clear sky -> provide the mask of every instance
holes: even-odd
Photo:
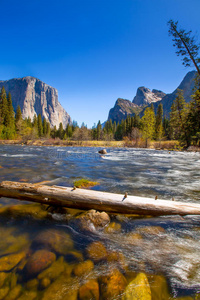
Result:
[[[0,0],[1,15],[0,20],[0,34],[1,38],[0,47],[0,80],[29,76],[33,76],[58,89],[59,101],[74,120],[78,121],[80,126],[83,121],[90,127],[99,120],[103,121],[107,119],[109,110],[119,97],[132,100],[139,86],[145,86],[151,89],[160,89],[167,93],[172,92],[179,84],[187,72],[191,70],[182,66],[180,58],[176,56],[171,39],[168,35],[168,28],[166,23],[169,19],[178,20],[181,26],[187,30],[192,30],[194,34],[200,35],[200,0],[47,0]]]

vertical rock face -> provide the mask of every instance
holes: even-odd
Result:
[[[154,89],[152,91],[148,88],[144,87],[139,87],[137,90],[136,96],[134,97],[133,102],[135,104],[139,106],[147,105],[153,103],[151,102],[156,102],[162,100],[162,99],[166,94],[164,92]]]
[[[54,88],[48,85],[36,78],[28,76],[23,78],[7,80],[8,81],[0,81],[0,88],[5,87],[7,93],[10,92],[12,97],[13,105],[15,112],[18,105],[19,105],[22,111],[23,118],[29,117],[33,120],[34,114],[38,115],[41,114],[42,118],[46,118],[50,122],[51,126],[59,126],[60,122],[62,122],[65,129],[67,124],[72,122],[69,115],[61,105],[58,100],[58,91]]]

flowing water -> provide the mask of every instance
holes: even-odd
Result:
[[[148,217],[111,215],[111,224],[102,228],[97,228],[90,222],[87,229],[78,221],[81,211],[67,210],[67,214],[62,212],[51,210],[24,202],[19,204],[18,200],[2,198],[0,209],[0,299],[69,299],[133,299],[127,296],[127,287],[131,282],[134,287],[140,285],[144,291],[150,286],[152,296],[147,296],[148,291],[144,292],[146,296],[137,299],[200,299],[198,295],[200,291],[200,216],[170,216],[153,218]],[[51,185],[73,186],[74,179],[86,178],[100,183],[92,189],[118,193],[125,193],[140,196],[164,199],[198,203],[200,199],[200,154],[196,153],[160,151],[139,149],[113,148],[108,149],[108,154],[102,157],[98,153],[99,148],[93,148],[18,146],[0,145],[0,181],[7,180],[36,183],[46,181]],[[52,255],[46,263],[39,250],[47,251],[45,256]],[[145,274],[146,283],[144,288],[144,280],[137,282],[138,274]],[[31,258],[34,264],[43,265],[36,271],[31,264]],[[15,261],[9,268],[5,263],[6,259]],[[96,252],[98,257],[92,256],[90,249]],[[21,259],[16,258],[21,255]]]

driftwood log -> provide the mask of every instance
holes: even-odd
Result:
[[[82,189],[75,189],[68,187],[54,186],[50,186],[39,184],[22,183],[16,182],[5,181],[0,183],[0,197],[12,198],[40,203],[54,206],[58,206],[74,208],[86,210],[91,209],[113,213],[130,214],[153,215],[157,216],[160,215],[173,215],[177,214],[182,215],[200,215],[200,204],[171,201],[133,196],[118,194]]]

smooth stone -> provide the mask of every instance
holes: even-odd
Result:
[[[5,271],[9,271],[15,267],[26,255],[26,253],[24,252],[19,252],[21,253],[12,254],[5,256],[1,257],[0,260],[0,272]]]
[[[86,249],[87,255],[91,260],[95,262],[95,263],[106,259],[107,257],[107,250],[103,243],[99,241],[95,241],[97,242],[92,242]]]
[[[94,264],[91,260],[87,260],[83,262],[78,264],[78,266],[77,264],[73,270],[74,275],[80,277],[86,275],[88,275],[94,268]]]
[[[48,213],[43,207],[42,205],[38,204],[27,204],[23,205],[19,204],[21,205],[14,205],[10,207],[9,206],[8,213],[15,217],[24,217],[31,216],[37,219],[42,219],[47,217]]]
[[[66,300],[77,300],[78,294],[79,285],[78,281],[69,277],[65,275],[61,275],[58,279],[51,284],[44,292],[42,299],[43,300],[55,300],[59,299]],[[72,287],[73,285],[73,289]]]
[[[151,291],[149,283],[147,277],[144,273],[139,273],[134,280],[131,281],[126,288],[123,295],[122,296],[122,300],[151,300]]]
[[[41,280],[45,278],[47,278],[51,281],[54,281],[56,279],[63,273],[65,269],[64,259],[65,258],[61,257],[59,259],[52,263],[52,265],[40,273],[37,277],[40,281]]]
[[[37,289],[39,285],[39,281],[35,278],[36,279],[29,280],[26,284],[27,291],[28,290],[37,290]]]
[[[160,234],[165,233],[165,229],[163,227],[159,226],[143,226],[145,227],[141,227],[137,229],[137,232],[143,235],[145,235],[156,236]]]
[[[9,274],[10,273],[0,272],[0,289],[4,284],[5,280],[8,278]]]
[[[36,291],[26,291],[16,300],[33,300],[37,299],[37,295],[38,296]]]
[[[51,280],[48,278],[43,278],[40,283],[41,288],[44,289],[48,287],[51,283]]]
[[[4,299],[5,300],[14,300],[18,299],[22,291],[22,286],[18,284],[19,285],[16,285],[13,289],[12,288]]]
[[[4,299],[7,295],[9,292],[9,287],[7,286],[0,289],[0,300]]]
[[[104,299],[118,299],[123,292],[126,287],[127,283],[127,281],[125,277],[120,273],[118,269],[113,269],[109,275],[103,276],[99,279],[100,283],[100,294],[103,300]]]
[[[70,251],[73,249],[74,244],[72,239],[71,239],[70,235],[61,230],[51,229],[53,230],[48,229],[50,230],[45,230],[38,234],[39,235],[35,238],[34,243],[41,245],[43,245],[58,253],[58,254],[65,255]]]
[[[99,285],[97,281],[93,279],[88,281],[79,288],[79,300],[99,300]]]
[[[29,258],[25,267],[26,274],[31,277],[36,275],[51,265],[56,259],[56,255],[52,252],[45,250],[38,250]]]
[[[167,282],[164,276],[156,275],[150,275],[148,280],[150,285],[151,291],[152,300],[161,300],[170,299],[170,296],[168,288]]]

